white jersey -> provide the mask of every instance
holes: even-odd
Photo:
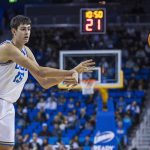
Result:
[[[19,98],[22,91],[25,83],[28,77],[28,70],[19,65],[14,62],[10,61],[6,62],[8,63],[4,63],[0,62],[0,99],[2,99],[12,103],[16,102]],[[25,48],[23,48],[21,52],[27,57],[27,53]],[[6,41],[1,44],[6,43],[11,43],[11,41],[7,41],[9,40]]]

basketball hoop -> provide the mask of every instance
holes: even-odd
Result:
[[[83,80],[81,81],[82,93],[84,95],[89,95],[94,93],[94,87],[96,83],[96,80],[92,79],[88,80]]]

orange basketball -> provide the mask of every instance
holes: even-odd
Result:
[[[149,32],[148,39],[148,44],[150,47],[150,34]]]

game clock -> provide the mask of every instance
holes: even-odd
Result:
[[[104,8],[81,8],[80,11],[80,33],[83,34],[104,34],[106,31],[106,9]]]

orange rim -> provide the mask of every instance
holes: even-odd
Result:
[[[91,79],[89,80],[83,80],[80,82],[87,83],[93,83],[97,81],[95,79]]]

